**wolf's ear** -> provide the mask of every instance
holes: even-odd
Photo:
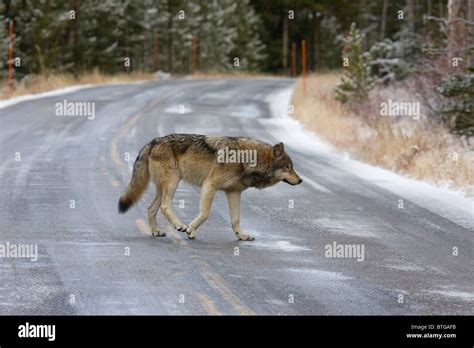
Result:
[[[282,143],[280,143],[273,146],[273,153],[275,157],[279,157],[283,154],[284,150],[284,144]]]

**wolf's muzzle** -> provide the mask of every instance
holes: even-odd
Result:
[[[292,183],[290,182],[286,179],[283,180],[284,182],[289,184],[293,186],[297,185],[302,183],[303,181],[300,177],[297,183]]]

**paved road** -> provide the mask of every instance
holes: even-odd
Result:
[[[0,244],[38,244],[39,257],[36,262],[23,258],[0,258],[0,314],[416,314],[473,314],[474,295],[473,274],[473,229],[456,223],[407,200],[403,210],[396,208],[399,197],[374,183],[334,166],[329,157],[286,146],[297,169],[307,180],[296,188],[283,183],[264,191],[250,190],[243,194],[242,227],[256,237],[255,242],[238,242],[232,233],[224,194],[218,194],[209,218],[193,241],[176,231],[159,214],[158,223],[167,233],[167,238],[152,238],[146,224],[146,208],[152,198],[152,188],[147,193],[144,200],[125,215],[117,215],[117,199],[130,178],[130,167],[140,148],[154,137],[176,132],[251,136],[270,142],[277,142],[273,135],[278,123],[264,122],[272,117],[265,97],[273,91],[290,86],[293,80],[269,79],[265,80],[205,81],[178,80],[94,87],[67,94],[23,102],[0,110]],[[183,222],[189,222],[198,211],[199,189],[182,183],[175,197],[174,209]],[[95,102],[96,118],[55,116],[55,104],[64,101]],[[325,257],[325,246],[334,242],[364,245],[365,260]],[[459,256],[452,256],[453,246],[459,247]]]

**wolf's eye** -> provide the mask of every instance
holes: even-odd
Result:
[[[284,171],[290,171],[290,166],[286,166],[284,169]]]

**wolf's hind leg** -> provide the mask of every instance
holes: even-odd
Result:
[[[204,182],[202,188],[200,202],[200,211],[198,215],[190,224],[186,230],[189,239],[194,239],[196,236],[196,231],[199,226],[209,217],[210,210],[216,191],[214,187],[213,188],[211,184]]]
[[[226,195],[228,203],[231,220],[232,227],[235,234],[239,240],[245,240],[252,241],[255,239],[253,236],[249,235],[243,233],[240,226],[240,200],[241,192],[226,192]]]
[[[148,218],[149,224],[151,228],[151,232],[154,237],[162,237],[166,236],[166,233],[159,230],[156,223],[156,218],[158,210],[159,209],[161,204],[162,198],[161,188],[159,184],[157,184],[156,192],[156,196],[151,204],[148,209]]]
[[[175,215],[171,208],[173,198],[178,185],[180,180],[179,176],[175,175],[169,175],[166,179],[162,181],[162,199],[161,210],[163,214],[172,225],[179,231],[183,231],[187,228]]]

